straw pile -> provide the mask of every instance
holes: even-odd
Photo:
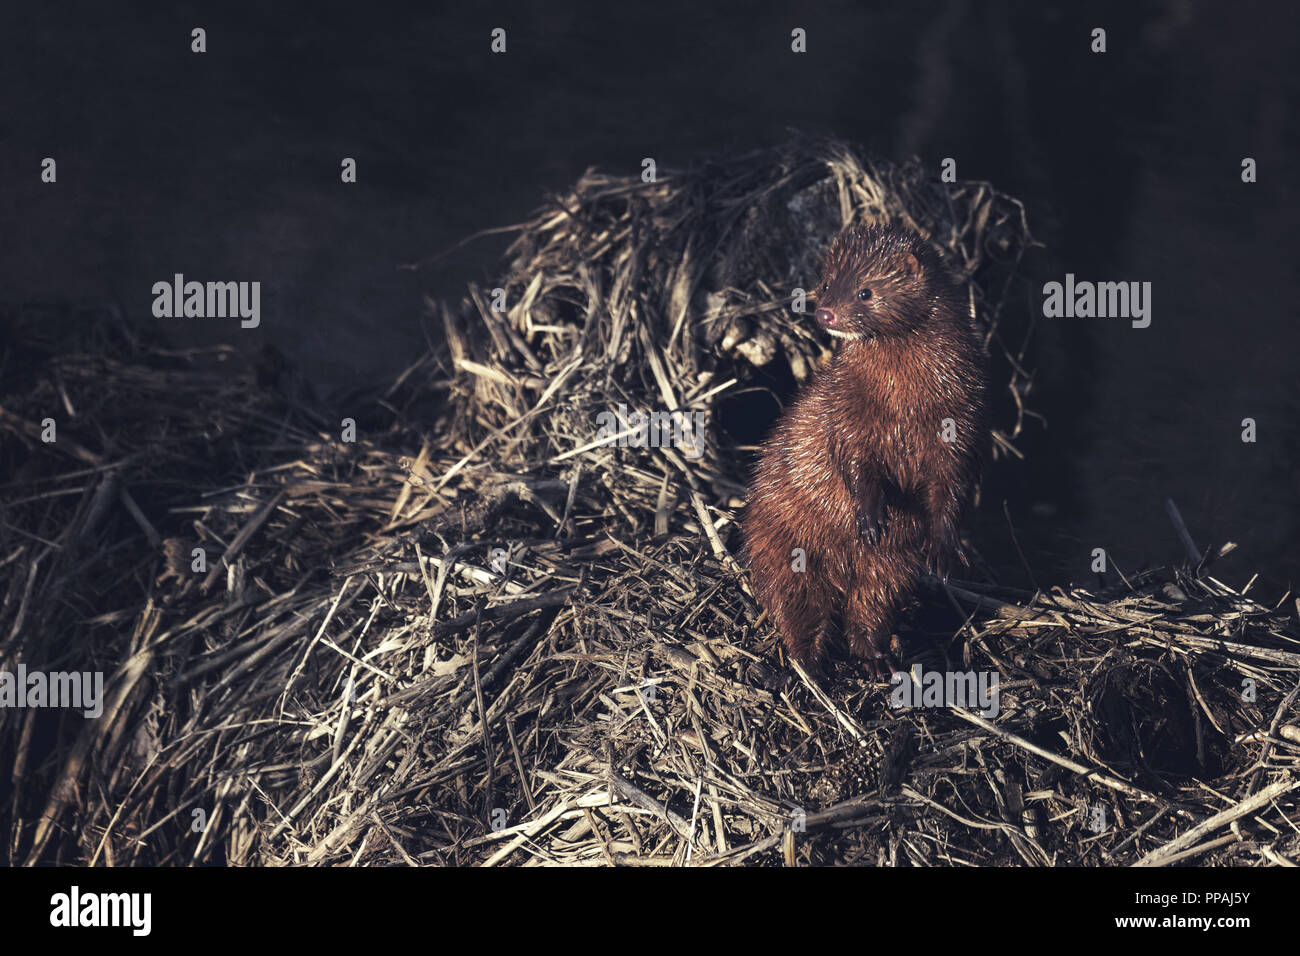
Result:
[[[997,448],[1012,455],[1030,391],[1021,331],[1000,330],[1000,307],[1029,238],[1020,206],[984,184],[939,185],[917,168],[869,164],[840,143],[799,144],[663,175],[654,183],[589,173],[520,228],[499,283],[456,304],[431,303],[446,339],[381,393],[352,395],[328,411],[271,356],[234,376],[209,366],[238,361],[226,352],[175,352],[134,339],[106,320],[78,347],[40,341],[41,322],[8,316],[30,371],[1,394],[0,667],[105,671],[107,705],[97,721],[65,711],[0,709],[0,763],[15,786],[1,808],[8,861],[114,864],[577,864],[860,863],[900,865],[1275,862],[1297,857],[1300,642],[1292,610],[1263,607],[1208,575],[1209,559],[1129,579],[1118,592],[1017,593],[988,582],[933,582],[902,632],[909,658],[929,670],[997,671],[1001,712],[985,719],[972,708],[899,708],[846,664],[821,686],[788,671],[734,560],[747,457],[719,422],[723,402],[743,416],[756,389],[811,375],[824,351],[790,303],[813,282],[822,245],[849,220],[895,218],[928,235],[961,270],[1006,392]],[[703,414],[701,446],[630,447],[598,441],[598,415],[624,407]],[[46,416],[61,423],[56,445],[38,440]]]

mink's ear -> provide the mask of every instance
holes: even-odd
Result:
[[[908,277],[913,278],[917,277],[921,270],[920,262],[914,252],[908,252],[904,259],[904,270]]]

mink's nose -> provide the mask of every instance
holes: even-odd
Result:
[[[824,327],[830,328],[835,324],[836,318],[834,313],[829,309],[821,308],[816,311],[815,316],[818,322]]]

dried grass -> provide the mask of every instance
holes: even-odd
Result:
[[[1280,863],[1297,856],[1300,642],[1292,609],[1265,607],[1209,576],[1207,559],[1139,575],[1114,592],[1018,593],[992,583],[932,581],[904,631],[908,658],[931,670],[997,671],[1002,711],[989,720],[966,708],[890,708],[889,691],[844,665],[821,687],[790,675],[733,559],[746,458],[716,421],[720,403],[762,386],[764,368],[805,380],[825,355],[806,322],[789,320],[793,290],[812,282],[821,245],[848,220],[893,217],[921,230],[959,267],[1007,390],[997,449],[1014,454],[1030,391],[1021,339],[1008,347],[999,311],[1029,237],[1020,206],[985,184],[938,185],[918,168],[866,163],[841,143],[803,143],[664,175],[655,183],[589,173],[520,228],[501,281],[507,312],[492,311],[493,291],[475,288],[459,305],[430,304],[447,338],[381,394],[351,396],[340,411],[358,422],[356,442],[271,360],[236,377],[207,370],[228,352],[166,352],[101,323],[83,349],[38,347],[3,397],[0,665],[106,671],[109,704],[98,721],[54,710],[0,710],[0,757],[15,785],[1,811],[10,862],[127,864],[574,864],[877,863],[893,865]],[[710,418],[703,454],[595,444],[596,414],[617,407],[700,411]],[[61,419],[58,444],[41,445],[36,424],[48,414]],[[194,546],[211,555],[203,574],[188,566]],[[37,335],[15,320],[15,341]]]

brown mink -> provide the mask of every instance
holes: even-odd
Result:
[[[778,629],[791,656],[816,673],[826,663],[829,644],[841,627],[850,649],[880,679],[897,666],[888,649],[895,618],[913,591],[924,568],[945,576],[952,555],[964,559],[956,529],[976,482],[989,437],[984,351],[970,324],[959,288],[938,254],[917,234],[890,227],[847,229],[832,241],[816,296],[816,320],[840,341],[829,367],[815,376],[773,429],[760,454],[743,523],[746,561],[760,602]]]

